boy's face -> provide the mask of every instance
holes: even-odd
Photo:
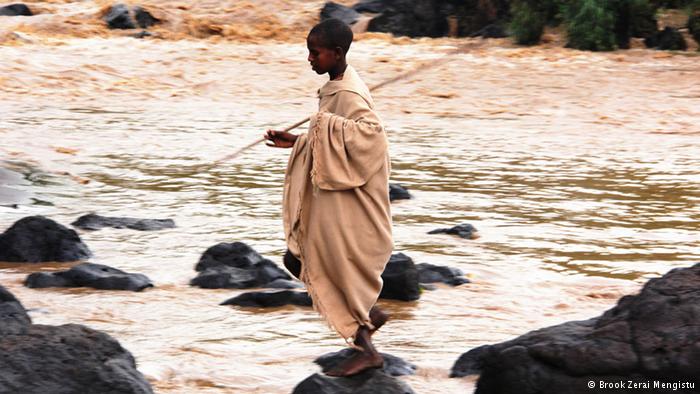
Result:
[[[330,49],[323,46],[320,39],[315,35],[309,35],[307,38],[307,46],[309,53],[307,60],[311,63],[312,70],[319,74],[323,74],[328,72],[334,68],[341,57],[340,48]]]

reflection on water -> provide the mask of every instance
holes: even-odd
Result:
[[[406,185],[416,198],[392,204],[396,251],[405,252],[417,261],[458,267],[468,273],[474,283],[457,288],[442,286],[412,303],[381,301],[394,317],[376,337],[380,349],[406,358],[421,368],[416,376],[404,378],[420,393],[467,392],[474,380],[447,379],[448,371],[460,353],[478,345],[500,341],[546,325],[597,315],[651,276],[700,261],[700,162],[697,138],[699,67],[693,58],[658,58],[646,51],[632,51],[625,55],[495,48],[486,48],[464,54],[456,61],[375,93],[378,108],[389,129],[394,181]],[[5,228],[21,217],[42,213],[66,225],[85,213],[174,219],[179,227],[151,233],[109,229],[80,233],[95,255],[93,261],[148,275],[158,287],[138,294],[80,289],[31,290],[20,285],[27,273],[51,266],[0,264],[0,279],[25,303],[36,323],[82,323],[111,333],[136,355],[140,367],[161,393],[284,393],[316,369],[310,362],[318,355],[344,346],[309,309],[288,307],[260,311],[217,306],[240,291],[198,289],[187,286],[201,252],[219,242],[245,241],[279,263],[284,249],[281,212],[281,189],[288,151],[257,147],[234,161],[212,166],[213,161],[260,137],[264,129],[292,124],[315,109],[314,90],[324,81],[308,71],[302,46],[138,42],[139,51],[122,47],[123,39],[74,41],[61,46],[0,48],[0,74],[13,76],[0,82],[0,92],[9,99],[0,105],[0,152],[23,178],[16,184],[43,204],[25,204],[16,209],[0,206],[0,227]],[[356,43],[351,60],[371,84],[441,53],[450,40],[395,47],[372,40]],[[473,242],[427,231],[464,222],[475,224],[483,237]],[[59,79],[63,71],[83,72],[85,78]],[[31,57],[36,50],[46,51],[46,57]],[[42,80],[36,70],[56,77]]]

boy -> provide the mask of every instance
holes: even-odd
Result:
[[[381,275],[393,249],[388,181],[390,167],[387,138],[380,120],[373,110],[373,103],[369,90],[345,58],[354,37],[350,28],[338,19],[329,19],[313,27],[307,38],[308,60],[316,74],[329,74],[330,79],[319,91],[319,112],[312,117],[308,133],[298,135],[270,130],[264,135],[268,146],[293,149],[289,159],[284,182],[283,213],[285,233],[288,249],[284,261],[287,268],[304,282],[316,309],[331,327],[359,351],[326,374],[332,376],[350,376],[367,369],[381,367],[384,361],[371,342],[371,335],[389,318],[375,304],[383,284]]]

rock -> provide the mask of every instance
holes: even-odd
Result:
[[[90,257],[91,253],[75,231],[67,228],[43,216],[31,216],[19,220],[4,233],[0,235],[0,261],[15,262],[28,262],[32,263],[45,262],[63,262],[83,260]]]
[[[676,28],[667,27],[663,30],[658,32],[654,35],[645,39],[644,42],[647,47],[662,50],[687,50],[687,44],[681,33]]]
[[[386,0],[363,0],[352,6],[352,9],[360,13],[382,13],[386,8]]]
[[[384,353],[380,353],[384,359],[384,366],[381,370],[386,374],[392,376],[414,375],[417,368],[414,364],[408,362],[398,357]],[[346,359],[358,352],[356,349],[350,348],[346,348],[340,351],[328,353],[317,358],[314,362],[320,366],[321,366],[324,373],[332,369]]]
[[[105,16],[104,19],[110,29],[134,29],[138,27],[142,28],[146,28],[156,24],[161,21],[160,20],[141,7],[136,6],[131,9],[125,4],[117,4],[110,7]]]
[[[421,263],[416,265],[416,269],[418,270],[419,278],[419,283],[433,283],[440,282],[455,286],[470,283],[469,279],[465,278],[463,273],[460,269],[444,266],[438,266],[427,263]]]
[[[301,292],[285,290],[284,291],[268,292],[250,292],[242,294],[227,300],[219,305],[235,305],[245,307],[277,307],[285,305],[312,306],[312,301],[307,292]]]
[[[292,394],[414,394],[414,392],[407,384],[387,375],[376,369],[371,369],[350,377],[335,378],[319,374],[313,374],[297,385],[294,389]]]
[[[410,193],[402,185],[394,183],[390,183],[389,186],[390,201],[393,201],[403,199],[411,199],[412,197]]]
[[[104,265],[89,263],[82,263],[66,271],[55,272],[51,273],[33,273],[28,276],[25,281],[25,286],[32,288],[61,287],[88,287],[105,290],[119,290],[140,291],[153,286],[149,278],[144,275],[129,273]]]
[[[455,226],[451,228],[443,228],[430,231],[428,234],[439,234],[441,233],[453,235],[457,235],[462,238],[469,239],[475,239],[479,238],[478,230],[470,224],[466,223]]]
[[[398,253],[391,256],[382,275],[384,283],[380,294],[380,298],[389,299],[394,299],[404,301],[413,301],[420,298],[420,291],[418,277],[418,272],[414,263],[411,258],[402,253]]]
[[[273,262],[264,258],[248,245],[240,242],[233,243],[221,243],[207,249],[200,259],[195,269],[201,273],[191,281],[191,285],[206,288],[234,288],[238,289],[259,287],[292,288],[300,286],[291,280],[291,276]]]
[[[484,345],[473,349],[461,355],[452,368],[450,373],[450,377],[463,377],[473,375],[479,375],[483,369],[483,365],[482,358],[486,352],[490,349],[491,345]]]
[[[141,39],[154,36],[153,35],[153,34],[145,30],[144,30],[140,32],[132,35],[131,37]]]
[[[333,18],[338,19],[342,21],[348,25],[352,25],[358,21],[361,15],[353,9],[337,3],[331,2],[326,2],[320,13],[320,20],[322,21]]]
[[[80,325],[69,324],[61,326],[29,325],[26,334],[0,336],[0,387],[3,392],[29,394],[62,393],[107,394],[148,394],[153,392],[149,384],[137,369],[134,357],[109,335]]]
[[[31,323],[31,320],[21,303],[8,291],[2,286],[0,286],[0,338],[9,334],[21,334],[26,333],[28,327]]]
[[[462,356],[463,365],[455,364],[451,373],[456,376],[481,369],[476,394],[492,393],[545,394],[563,393],[576,394],[590,393],[587,382],[651,381],[661,379],[670,382],[696,382],[700,360],[700,272],[700,263],[692,267],[672,270],[661,278],[650,279],[638,295],[621,297],[616,306],[598,317],[583,321],[574,321],[534,331],[509,341],[472,350],[472,356]],[[655,393],[671,393],[675,391],[670,388],[654,390]]]
[[[10,293],[0,286],[0,392],[5,393],[40,394],[52,393],[111,394],[149,394],[153,392],[149,384],[137,369],[134,357],[114,339],[107,334],[79,325],[72,324],[60,326],[34,325],[19,301]]]
[[[105,227],[111,227],[119,229],[127,228],[142,231],[152,231],[170,228],[174,228],[176,223],[171,219],[141,219],[125,217],[106,217],[94,214],[88,214],[82,216],[72,223],[73,226],[86,230],[98,230]]]
[[[470,37],[478,37],[480,36],[485,39],[488,38],[503,38],[508,37],[508,33],[506,31],[502,26],[495,24],[489,24],[483,28],[471,34],[470,33]]]
[[[691,35],[698,44],[700,44],[700,13],[698,13],[698,14],[690,16],[688,22],[688,30]]]
[[[301,282],[294,280],[280,279],[276,279],[266,284],[265,288],[287,289],[291,289],[302,288],[305,286]]]
[[[393,0],[384,2],[385,7],[381,14],[371,20],[368,27],[368,31],[385,32],[400,36],[418,37],[422,36],[433,37],[439,37],[447,35],[450,30],[448,18],[455,18],[457,23],[457,36],[468,36],[490,24],[506,22],[509,16],[510,2],[506,0],[476,0],[454,1],[432,0]]]
[[[0,7],[0,16],[32,16],[33,14],[27,5],[19,3],[14,3],[16,4],[12,4]]]

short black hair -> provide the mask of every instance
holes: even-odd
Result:
[[[319,23],[313,27],[309,33],[309,37],[313,35],[319,38],[321,45],[326,48],[333,49],[339,46],[346,53],[348,52],[353,39],[353,34],[351,29],[347,24],[340,20],[335,18],[329,18]]]

